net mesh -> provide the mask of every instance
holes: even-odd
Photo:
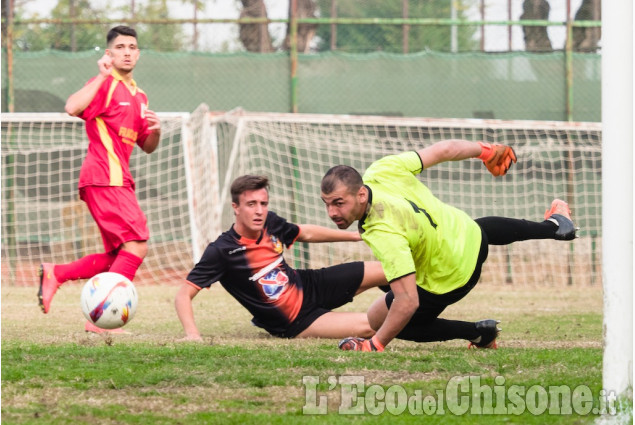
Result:
[[[3,114],[2,126],[2,281],[18,285],[32,285],[38,281],[37,270],[39,262],[67,263],[88,254],[103,251],[103,244],[97,227],[84,203],[79,199],[77,187],[79,172],[88,144],[82,121],[60,114]],[[140,204],[147,217],[151,236],[151,248],[135,280],[143,282],[164,282],[177,276],[183,278],[192,265],[192,249],[185,161],[181,140],[186,135],[185,126],[187,114],[162,114],[162,137],[159,148],[151,156],[135,148],[130,161],[130,168],[136,183],[136,193]]]
[[[554,198],[561,198],[569,203],[581,237],[573,242],[527,241],[501,247],[491,246],[489,258],[483,271],[482,281],[497,283],[540,284],[593,284],[600,281],[601,177],[601,129],[599,124],[519,121],[447,120],[382,117],[276,114],[255,114],[236,111],[213,117],[212,122],[218,145],[221,194],[225,193],[234,178],[243,174],[263,174],[270,178],[270,209],[296,223],[313,223],[333,227],[319,198],[321,178],[330,167],[339,164],[350,165],[362,172],[375,160],[385,155],[417,149],[443,139],[457,138],[507,144],[514,148],[519,160],[506,177],[496,179],[488,173],[479,159],[443,163],[421,173],[419,177],[440,199],[465,211],[474,218],[493,215],[540,221]],[[364,243],[338,243],[334,244],[298,244],[286,257],[297,267],[319,267],[344,261],[374,259]],[[223,230],[233,222],[228,196],[221,195],[218,210]]]
[[[233,223],[229,186],[239,174],[262,174],[270,177],[270,209],[293,222],[318,224],[333,227],[319,198],[321,177],[332,165],[349,164],[362,172],[375,160],[385,155],[420,148],[441,139],[457,138],[507,144],[515,148],[519,161],[505,178],[493,178],[478,160],[446,162],[424,171],[418,177],[442,200],[465,211],[474,218],[493,215],[540,221],[554,197],[568,201],[581,237],[572,242],[528,241],[502,247],[492,246],[480,280],[493,283],[568,285],[601,282],[601,124],[521,121],[424,119],[366,116],[250,113],[239,110],[221,114],[210,113],[204,104],[190,114],[162,114],[162,138],[159,149],[149,156],[136,148],[131,158],[131,169],[137,185],[137,195],[150,229],[149,252],[134,281],[153,283],[177,282],[185,277],[206,246]],[[103,249],[98,229],[83,202],[78,199],[77,182],[87,143],[82,121],[59,114],[3,114],[2,129],[2,282],[18,285],[33,285],[38,282],[37,269],[40,262],[66,263]],[[298,268],[313,268],[354,260],[373,260],[372,254],[364,243],[296,244],[286,254],[288,261]]]

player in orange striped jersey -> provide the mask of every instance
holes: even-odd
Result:
[[[261,176],[246,175],[238,178],[232,183],[231,189],[235,223],[207,247],[202,257],[181,285],[175,298],[176,311],[185,331],[184,341],[202,341],[194,319],[192,300],[203,288],[208,288],[217,281],[244,307],[253,315],[252,323],[264,329],[272,335],[285,338],[306,337],[341,338],[350,334],[368,338],[374,334],[365,312],[335,312],[331,310],[350,302],[356,294],[370,288],[387,284],[380,262],[352,262],[319,269],[293,269],[284,259],[283,251],[295,242],[316,242],[361,241],[358,233],[312,225],[291,223],[269,210],[268,178]]]

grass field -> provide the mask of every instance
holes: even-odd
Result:
[[[340,352],[333,340],[280,340],[250,325],[250,316],[219,286],[201,293],[194,301],[195,315],[206,343],[180,343],[181,328],[172,305],[176,286],[138,286],[140,301],[136,316],[126,328],[131,334],[106,337],[83,332],[84,319],[79,306],[80,284],[63,285],[54,300],[49,315],[42,314],[36,304],[36,288],[2,286],[2,424],[89,424],[320,423],[457,423],[590,424],[598,417],[592,413],[601,407],[602,339],[602,291],[598,286],[572,287],[479,285],[462,301],[446,310],[442,317],[470,320],[498,318],[503,329],[498,350],[468,350],[465,341],[419,344],[394,340],[384,353],[362,353]],[[571,391],[574,409],[550,410],[544,400],[552,386]],[[345,309],[363,311],[380,292],[372,290],[358,298]],[[591,393],[591,404],[575,400],[588,389]],[[502,397],[504,404],[489,403]],[[356,385],[344,385],[347,378]]]

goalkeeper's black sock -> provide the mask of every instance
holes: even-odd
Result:
[[[536,239],[554,239],[555,232],[559,227],[551,221],[536,222],[520,219],[492,216],[479,218],[475,220],[487,236],[489,245],[507,245],[515,242]]]
[[[417,342],[426,342],[443,341],[455,339],[473,340],[477,339],[480,335],[477,330],[474,322],[470,322],[441,319],[438,318],[433,321],[426,324],[419,324],[415,322],[408,323],[404,329],[398,334],[397,338]]]

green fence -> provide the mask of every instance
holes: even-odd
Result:
[[[601,121],[601,55],[574,53],[571,66],[573,76],[569,92],[567,88],[565,53],[443,53],[427,52],[408,54],[375,53],[353,54],[334,52],[298,55],[294,102],[290,74],[290,59],[287,53],[262,54],[248,53],[217,54],[191,53],[164,53],[144,51],[135,71],[135,79],[148,94],[151,108],[160,112],[191,111],[201,103],[207,103],[211,110],[228,110],[238,107],[253,111],[274,112],[292,112],[294,103],[300,113],[353,114],[376,114],[400,116],[550,120],[563,121],[568,119],[568,105],[572,121]],[[66,98],[97,73],[97,61],[102,53],[93,51],[73,53],[54,51],[13,53],[13,81],[15,112],[62,112]],[[8,82],[6,71],[2,80],[3,100]],[[3,102],[3,112],[8,105]]]

